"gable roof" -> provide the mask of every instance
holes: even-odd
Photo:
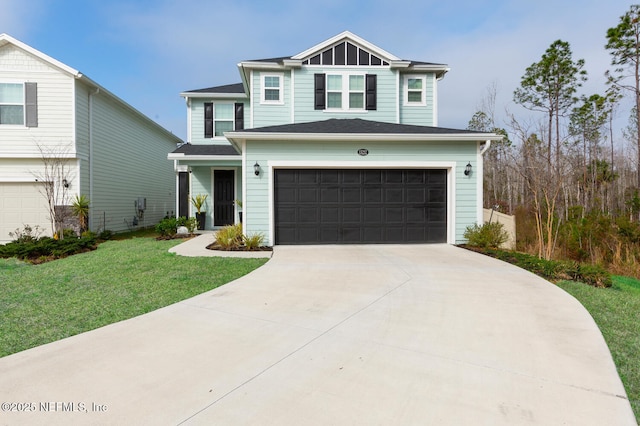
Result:
[[[372,63],[367,65],[386,65],[392,68],[405,69],[409,71],[428,71],[436,73],[437,78],[441,78],[449,71],[449,67],[445,64],[400,59],[396,56],[348,31],[343,32],[320,43],[304,51],[292,56],[267,59],[259,59],[243,61],[237,64],[244,82],[246,83],[247,79],[245,68],[271,69],[276,68],[298,68],[305,64],[311,64],[310,58],[316,59],[326,51],[344,43],[350,44],[367,53],[367,56],[376,57],[380,62]],[[320,64],[317,61],[312,64]]]
[[[389,62],[402,60],[401,59],[371,43],[348,31],[345,31],[320,43],[308,49],[293,56],[291,59],[302,60],[315,55],[336,44],[343,41],[349,41],[358,45],[384,59]]]
[[[357,119],[330,119],[322,121],[271,126],[226,132],[224,136],[239,148],[242,140],[289,140],[304,141],[333,140],[356,141],[389,141],[393,140],[412,141],[500,141],[502,136],[492,133],[437,127],[390,123]]]
[[[1,33],[0,36],[0,47],[11,44],[23,50],[56,68],[57,68],[65,73],[73,76],[79,79],[82,75],[80,72],[53,58],[16,39],[5,33]]]
[[[86,84],[97,93],[101,93],[106,95],[128,110],[152,125],[175,141],[176,144],[182,142],[180,138],[132,106],[79,71],[51,57],[28,45],[4,33],[0,35],[0,48],[6,45],[10,44],[15,46],[56,68],[72,77],[75,80],[80,81]]]

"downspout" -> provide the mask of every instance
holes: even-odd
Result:
[[[477,161],[479,170],[479,175],[481,178],[477,180],[477,195],[479,202],[480,200],[477,215],[477,223],[481,225],[484,221],[483,209],[484,204],[483,193],[483,183],[484,169],[483,154],[488,150],[491,145],[491,140],[486,140],[484,145],[480,151],[478,155]]]
[[[99,94],[100,90],[99,88],[95,88],[93,92],[90,91],[88,95],[88,132],[89,166],[89,199],[92,206],[93,207],[94,201],[93,195],[94,191],[94,180],[93,171],[94,171],[93,162],[93,96]],[[94,229],[93,224],[93,214],[89,214],[89,221],[88,225],[89,229]],[[93,211],[93,208],[90,211]]]
[[[481,156],[488,150],[491,145],[491,140],[487,140],[485,143],[485,144],[480,153],[480,157]]]

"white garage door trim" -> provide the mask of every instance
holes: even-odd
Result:
[[[309,168],[350,169],[364,169],[368,168],[381,169],[389,168],[404,169],[447,169],[447,244],[455,244],[455,222],[456,162],[436,161],[379,161],[361,162],[347,161],[343,162],[337,161],[319,161],[277,160],[275,161],[270,161],[267,167],[268,189],[269,242],[272,246],[275,242],[274,191],[274,169],[281,168],[294,168],[298,169]]]

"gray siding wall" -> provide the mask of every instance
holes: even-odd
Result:
[[[88,172],[93,174],[93,190],[90,213],[90,224],[92,230],[126,231],[130,228],[137,210],[136,205],[139,197],[146,198],[146,211],[138,223],[142,226],[152,226],[164,217],[167,213],[175,212],[175,175],[172,162],[167,161],[167,154],[176,148],[176,142],[158,127],[150,123],[104,93],[99,93],[92,97],[92,121],[93,169]]]

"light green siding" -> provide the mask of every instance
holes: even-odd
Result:
[[[291,72],[269,71],[254,71],[252,74],[252,83],[253,91],[252,96],[253,128],[291,123],[291,107],[292,103],[291,96]],[[282,75],[283,79],[282,89],[283,93],[281,95],[283,100],[282,104],[275,104],[263,103],[261,99],[262,95],[262,74],[275,75]]]
[[[399,88],[400,124],[435,126],[435,112],[436,102],[434,90],[434,85],[437,84],[433,73],[428,74],[412,74],[410,75],[420,76],[424,75],[426,78],[425,96],[426,94],[426,105],[422,106],[406,105],[406,96],[404,88],[404,83],[405,75],[400,75]]]
[[[212,160],[192,160],[194,161],[185,160],[179,162],[179,166],[188,166],[190,171],[190,193],[192,197],[199,194],[206,194],[207,198],[204,209],[207,214],[206,225],[206,229],[214,229],[213,214],[214,193],[213,188],[213,180],[214,170],[234,170],[235,176],[234,200],[242,200],[242,185],[241,160],[218,160],[220,161]],[[195,209],[191,203],[190,208],[191,216],[195,216]],[[236,205],[236,222],[239,218],[238,213],[239,209]]]
[[[246,152],[247,164],[259,163],[262,170],[261,176],[255,176],[252,169],[245,170],[247,197],[245,228],[246,232],[260,232],[268,236],[271,231],[270,227],[273,220],[269,196],[272,183],[269,167],[275,163],[285,161],[298,163],[303,165],[292,167],[300,168],[319,167],[336,168],[381,167],[407,168],[416,167],[417,162],[431,164],[426,167],[445,168],[455,165],[455,176],[449,176],[449,182],[455,182],[455,188],[447,188],[451,197],[448,209],[455,205],[455,227],[453,241],[462,242],[465,228],[476,222],[478,213],[477,186],[477,173],[468,177],[464,175],[464,168],[469,161],[475,161],[477,154],[477,142],[339,142],[332,141],[320,142],[299,141],[275,142],[259,141],[247,143]],[[369,155],[362,157],[356,152],[361,148],[369,149]]]
[[[204,104],[207,102],[222,103],[227,104],[244,103],[244,119],[245,127],[249,128],[251,110],[250,110],[248,101],[243,101],[235,99],[215,99],[215,100],[199,98],[192,98],[190,101],[190,106],[188,112],[190,115],[190,127],[189,131],[191,140],[187,141],[193,144],[209,145],[213,144],[228,145],[229,143],[224,137],[204,138]]]
[[[397,118],[396,74],[386,67],[333,67],[309,66],[298,70],[295,75],[295,123],[325,120],[335,118],[342,118],[346,119],[359,118],[368,120],[395,123]],[[377,74],[377,109],[373,111],[362,110],[358,111],[331,112],[314,109],[314,74],[319,73],[342,73],[340,72],[364,74]]]

